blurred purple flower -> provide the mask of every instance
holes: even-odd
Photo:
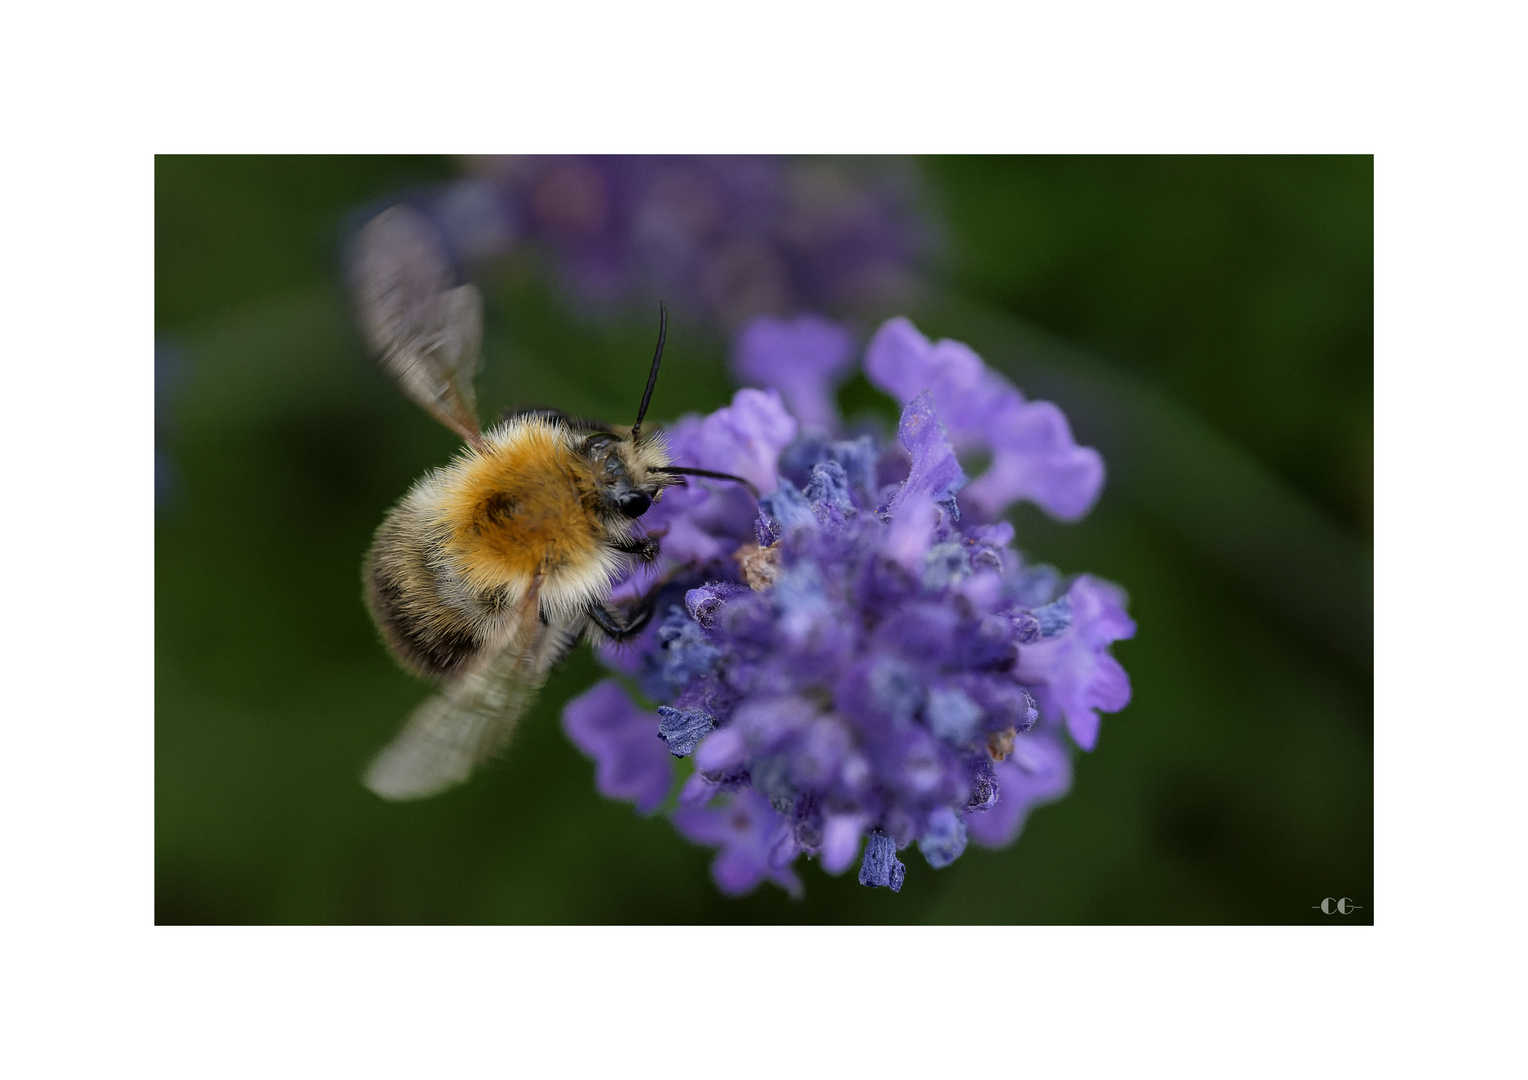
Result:
[[[766,879],[798,890],[790,865],[803,853],[838,874],[860,859],[860,882],[900,890],[906,871],[896,852],[915,843],[935,870],[961,857],[969,838],[994,847],[1013,840],[1032,806],[1063,796],[1072,781],[1066,733],[1085,750],[1096,743],[1100,712],[1122,709],[1130,697],[1129,679],[1107,648],[1135,632],[1119,589],[1086,575],[1067,583],[1052,568],[1029,565],[1012,548],[1013,528],[984,518],[1020,496],[1078,513],[1097,497],[1102,469],[1073,468],[1098,456],[1065,440],[1026,440],[992,424],[1037,408],[955,342],[932,346],[899,319],[878,333],[865,360],[905,403],[895,442],[842,437],[830,405],[833,382],[845,373],[820,323],[770,324],[745,332],[743,368],[769,389],[740,391],[729,408],[678,423],[669,436],[678,461],[749,477],[766,494],[755,503],[736,486],[708,481],[667,493],[642,522],[663,540],[662,561],[622,586],[628,596],[658,588],[659,617],[633,645],[603,654],[661,706],[640,725],[645,739],[694,762],[673,820],[686,836],[721,849],[712,870],[724,892],[744,893]],[[1004,458],[1004,471],[986,499],[968,500],[970,487],[955,455],[959,438]],[[614,687],[601,703],[613,718],[630,716],[637,707]],[[817,421],[801,430],[782,405],[781,396]]]
[[[478,263],[526,246],[550,258],[563,291],[579,304],[600,308],[631,300],[647,305],[656,294],[730,328],[753,316],[811,310],[881,314],[906,307],[918,294],[921,268],[934,244],[910,166],[894,160],[725,156],[678,157],[644,156],[480,157],[465,161],[470,177],[413,201],[439,224],[459,260]]]
[[[766,317],[751,320],[738,337],[734,370],[743,383],[777,388],[791,411],[805,429],[831,431],[839,426],[838,412],[833,397],[833,388],[852,368],[853,339],[847,329],[826,318],[809,315],[790,320]]]

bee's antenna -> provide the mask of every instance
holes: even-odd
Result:
[[[760,497],[759,492],[755,485],[746,479],[732,474],[696,468],[677,466],[664,466],[651,471],[674,475],[689,476],[697,476],[732,481],[743,485],[752,495],[756,500]]]
[[[657,346],[636,420],[632,427],[630,437],[632,441],[636,442],[655,387],[666,337],[666,307],[660,299],[660,331]]]

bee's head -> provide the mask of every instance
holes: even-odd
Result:
[[[664,471],[668,464],[668,457],[661,440],[650,437],[637,441],[629,434],[624,437],[608,432],[595,432],[584,439],[581,450],[593,471],[595,488],[604,511],[633,520],[645,513],[663,488],[680,482],[676,477]]]
[[[582,453],[594,468],[596,489],[600,494],[604,510],[632,520],[644,514],[665,487],[685,484],[683,476],[705,476],[733,481],[745,485],[757,499],[758,493],[748,480],[730,474],[701,469],[671,465],[665,444],[661,438],[641,437],[642,425],[656,385],[666,338],[666,308],[660,300],[660,328],[658,341],[635,423],[622,436],[600,431],[589,436],[583,442]]]

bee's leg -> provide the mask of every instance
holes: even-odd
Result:
[[[614,611],[599,602],[591,603],[586,610],[587,615],[608,637],[617,642],[628,640],[642,631],[651,620],[655,608],[656,590],[620,611]]]
[[[659,548],[657,541],[649,537],[644,538],[613,543],[611,545],[614,549],[623,553],[634,556],[642,562],[651,562],[657,559]]]

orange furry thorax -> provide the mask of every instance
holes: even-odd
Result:
[[[525,584],[542,571],[555,577],[560,569],[600,560],[601,527],[593,513],[597,498],[591,466],[572,449],[562,432],[547,424],[533,421],[494,433],[484,451],[474,451],[447,471],[440,504],[441,522],[449,531],[448,546],[462,576],[476,588]]]

